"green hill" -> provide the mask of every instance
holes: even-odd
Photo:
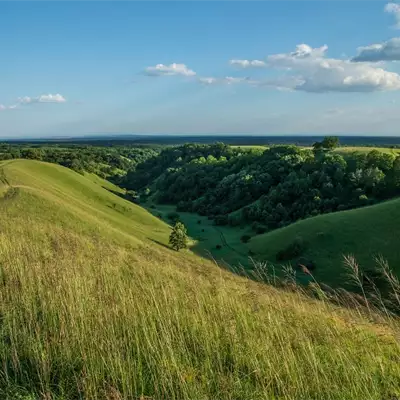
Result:
[[[343,255],[354,255],[361,267],[365,269],[372,269],[376,264],[374,260],[377,256],[383,256],[389,263],[392,269],[400,276],[400,248],[396,239],[400,233],[400,198],[368,207],[322,215],[307,219],[262,235],[256,236],[249,243],[251,250],[264,259],[276,262],[277,252],[285,248],[299,238],[305,243],[305,250],[302,255],[315,263],[315,270],[313,274],[317,280],[336,286],[343,286],[348,279],[343,264]]]
[[[238,277],[187,251],[175,252],[166,247],[170,227],[143,209],[111,193],[119,190],[98,178],[83,176],[59,166],[33,161],[16,160],[0,163],[0,399],[47,400],[94,399],[98,400],[153,399],[354,399],[388,400],[400,396],[400,328],[397,321],[360,310],[346,310],[306,298],[299,292],[286,292]]]

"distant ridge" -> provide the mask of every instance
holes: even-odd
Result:
[[[205,144],[217,142],[222,142],[233,145],[262,145],[293,144],[301,146],[309,146],[317,141],[321,141],[324,135],[266,135],[262,136],[250,135],[186,135],[164,134],[140,135],[142,134],[126,134],[102,135],[84,135],[75,137],[69,136],[59,136],[36,138],[0,139],[1,142],[30,143],[76,143],[83,144],[87,143],[94,144],[98,143],[103,145],[107,143],[112,144],[129,144],[176,145],[186,143],[198,143]],[[350,146],[378,146],[383,147],[400,146],[400,136],[339,136],[341,145]]]

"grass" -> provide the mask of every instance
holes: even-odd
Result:
[[[189,235],[193,239],[190,244],[191,250],[200,255],[207,258],[212,258],[223,264],[234,266],[242,265],[249,266],[249,259],[248,255],[249,249],[247,245],[242,243],[240,239],[243,234],[253,234],[249,227],[243,229],[224,226],[215,226],[214,222],[206,217],[197,214],[186,212],[178,212],[180,219],[186,227]],[[157,205],[155,209],[148,208],[154,215],[161,214],[165,222],[170,223],[167,217],[169,213],[176,211],[176,207],[165,205]],[[221,248],[217,249],[218,244]]]
[[[344,147],[339,147],[334,150],[334,151],[343,155],[346,155],[350,153],[357,152],[364,153],[368,153],[373,150],[377,150],[384,153],[396,155],[396,156],[400,154],[400,149],[396,149],[383,147],[375,147],[353,146],[342,146]]]
[[[315,400],[352,399],[390,400],[400,396],[400,328],[397,320],[364,313],[361,309],[347,310],[319,301],[310,300],[297,292],[289,293],[235,276],[186,251],[178,253],[165,248],[169,232],[167,225],[144,210],[114,195],[91,180],[58,166],[31,161],[14,161],[0,164],[2,195],[0,204],[0,399],[43,400],[98,399],[102,400],[143,399],[311,399]]]
[[[345,285],[347,278],[346,272],[343,266],[343,254],[353,254],[361,266],[365,269],[373,269],[375,264],[375,257],[382,255],[387,260],[399,277],[400,273],[400,250],[396,238],[400,232],[400,198],[375,205],[358,209],[344,211],[313,217],[265,234],[257,236],[251,239],[249,246],[258,256],[269,261],[276,262],[276,251],[283,249],[297,238],[301,237],[307,246],[303,256],[313,261],[316,265],[314,275],[317,280],[336,287]]]

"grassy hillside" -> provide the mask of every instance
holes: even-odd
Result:
[[[364,317],[360,310],[349,311],[307,299],[298,293],[287,293],[234,276],[186,251],[177,253],[165,248],[170,227],[143,209],[116,196],[104,189],[101,179],[97,182],[55,165],[19,160],[0,164],[0,372],[0,399],[44,400],[97,399],[111,400],[140,399],[356,399],[388,400],[400,396],[400,328],[396,320],[370,315]]]
[[[343,285],[347,280],[343,266],[343,255],[353,254],[361,266],[368,269],[373,268],[375,264],[374,258],[380,255],[384,257],[395,271],[400,275],[400,248],[396,239],[400,233],[400,198],[368,207],[313,217],[265,234],[253,237],[248,246],[261,257],[276,263],[276,253],[301,236],[306,245],[306,250],[302,255],[316,263],[314,274],[316,278],[334,286]]]

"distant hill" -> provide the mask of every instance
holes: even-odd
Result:
[[[288,292],[240,278],[185,250],[178,253],[168,247],[169,225],[140,207],[114,194],[119,189],[92,175],[83,176],[66,168],[37,161],[15,160],[0,162],[0,398],[14,400],[50,399],[54,400],[197,399],[240,399],[389,400],[399,396],[400,356],[400,326],[396,320],[369,313],[364,309],[349,310],[307,298],[299,292]]]
[[[367,269],[375,268],[374,257],[381,255],[388,261],[392,269],[400,276],[400,248],[397,238],[400,234],[400,198],[368,207],[322,215],[306,219],[274,231],[253,237],[249,244],[250,248],[261,257],[273,262],[277,261],[276,256],[278,251],[284,249],[298,237],[305,243],[305,250],[302,255],[315,263],[316,268],[313,273],[316,279],[335,286],[343,286],[348,280],[343,265],[343,255],[354,255],[362,268]],[[295,262],[296,257],[291,261]]]

